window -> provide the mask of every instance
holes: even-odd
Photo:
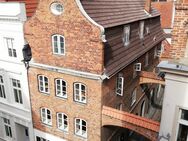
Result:
[[[39,91],[45,93],[49,93],[49,87],[48,82],[48,78],[43,75],[39,75],[38,77],[39,85]]]
[[[137,89],[135,88],[132,93],[131,100],[131,107],[136,101],[136,97]]]
[[[135,66],[135,71],[141,71],[141,63],[135,63],[134,68]]]
[[[0,74],[0,97],[2,98],[6,98],[5,92],[4,81],[2,76]]]
[[[56,86],[56,96],[60,97],[67,98],[67,91],[66,93],[67,90],[66,85],[67,85],[65,81],[62,79],[57,79],[55,80]]]
[[[116,90],[116,94],[122,96],[123,96],[123,90],[124,82],[124,78],[120,76],[118,76],[117,79]]]
[[[182,109],[180,109],[179,116],[178,125],[177,140],[178,141],[187,141],[188,139],[188,110]]]
[[[51,141],[44,138],[37,136],[36,137],[36,141]]]
[[[12,132],[10,122],[10,120],[6,118],[3,118],[4,127],[6,136],[12,138]]]
[[[12,79],[11,78],[12,82],[13,90],[15,101],[16,103],[23,104],[22,95],[21,87],[20,80]]]
[[[65,131],[68,131],[68,119],[67,115],[66,115],[63,113],[58,113],[57,116],[57,120],[58,128]]]
[[[87,124],[85,120],[76,118],[75,121],[75,134],[86,138],[87,136]]]
[[[52,125],[52,118],[51,111],[49,109],[45,108],[41,108],[41,120],[44,124],[51,125]]]
[[[12,38],[6,38],[5,36],[4,40],[5,38],[5,42],[8,49],[8,55],[11,57],[17,57],[16,49],[14,49],[14,39]]]
[[[82,103],[86,103],[86,86],[81,83],[75,83],[74,86],[74,97],[75,101],[82,102]]]
[[[124,46],[127,46],[129,44],[130,32],[130,26],[126,26],[128,25],[124,26],[123,35],[123,40]]]
[[[139,33],[140,39],[143,39],[144,37],[144,21],[140,21],[139,28]]]
[[[148,53],[146,53],[145,58],[145,66],[146,68],[149,64],[149,57]]]
[[[65,55],[65,41],[63,36],[59,35],[53,35],[52,37],[53,51],[54,54],[63,55]]]
[[[150,34],[150,29],[147,25],[146,29],[146,33],[147,35]]]
[[[54,15],[61,15],[62,14],[64,9],[63,10],[63,5],[57,2],[53,3],[52,3],[50,7],[51,11]]]

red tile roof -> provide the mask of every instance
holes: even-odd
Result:
[[[173,2],[152,2],[152,7],[156,8],[159,12],[160,10],[161,18],[162,28],[172,28],[172,24],[173,10]]]
[[[35,12],[38,4],[38,0],[0,0],[0,2],[4,2],[2,1],[6,2],[4,1],[9,2],[24,2],[26,6],[26,11],[27,17],[31,17]]]
[[[159,122],[154,121],[146,118],[142,117],[132,114],[122,111],[116,110],[116,109],[105,106],[103,106],[102,114],[108,116],[112,117],[113,118],[133,124],[139,127],[141,127],[151,130],[155,132],[159,132],[159,126],[160,126]]]
[[[125,24],[136,21],[146,19],[152,17],[159,16],[159,12],[155,9],[152,8],[151,11],[151,15],[148,15],[146,11],[145,10],[145,0],[81,0],[83,7],[88,15],[95,21],[101,25],[106,28]]]

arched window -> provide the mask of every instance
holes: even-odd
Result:
[[[43,123],[48,125],[52,125],[52,115],[50,110],[46,108],[41,108],[41,120]]]
[[[68,119],[67,115],[66,115],[63,113],[57,113],[57,125],[59,129],[66,131],[68,131]]]
[[[66,82],[62,79],[57,79],[55,80],[56,90],[56,96],[60,97],[67,98],[67,86]]]
[[[82,119],[76,118],[75,121],[75,134],[83,137],[87,138],[87,122],[86,121]]]
[[[86,103],[86,86],[84,84],[80,83],[74,83],[74,100],[78,102]]]
[[[49,93],[49,89],[48,78],[46,76],[42,75],[38,75],[38,81],[39,87],[39,91],[45,93]]]
[[[65,55],[65,40],[63,36],[61,35],[54,35],[53,34],[52,39],[53,53],[56,54],[61,55]]]

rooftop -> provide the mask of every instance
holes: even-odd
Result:
[[[172,24],[173,20],[172,17],[173,19],[173,2],[152,2],[152,7],[156,8],[160,13],[161,15],[161,24],[162,28],[168,28],[166,29],[172,28]]]
[[[152,8],[150,14],[146,12],[144,8],[145,4],[145,0],[101,0],[91,0],[93,1],[87,0],[81,0],[81,2],[83,6],[84,9],[91,18],[99,24],[106,28],[112,27],[125,24],[136,21],[145,19],[151,17],[159,16],[159,12],[156,10]]]

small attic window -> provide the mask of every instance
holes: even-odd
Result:
[[[50,7],[51,12],[55,15],[61,15],[62,14],[64,9],[62,4],[60,3],[55,3],[57,2],[53,3],[52,3]]]

